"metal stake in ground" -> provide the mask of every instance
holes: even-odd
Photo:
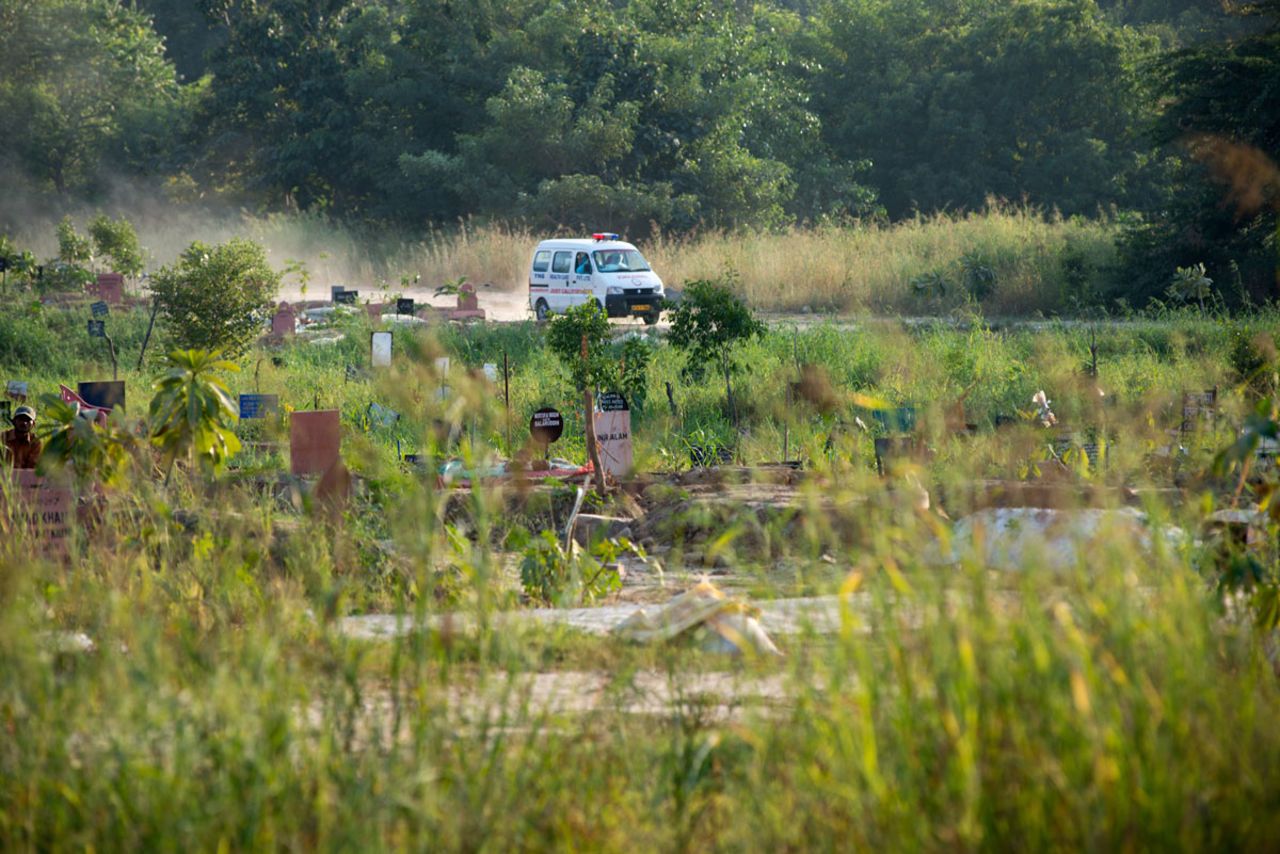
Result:
[[[594,426],[592,393],[588,382],[583,392],[585,436],[589,458],[592,464],[596,489],[602,495],[605,491],[604,475],[596,442]],[[588,367],[588,342],[585,332],[581,338],[581,356],[583,361],[584,375],[589,374]]]

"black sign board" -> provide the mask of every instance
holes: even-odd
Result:
[[[78,384],[78,395],[91,406],[107,409],[112,409],[125,404],[125,381],[100,381],[98,382],[82,382]]]
[[[398,298],[396,305],[396,313],[399,315],[414,315],[416,307],[414,299],[410,298]]]
[[[629,411],[629,406],[624,396],[621,393],[609,391],[601,394],[599,400],[599,407],[602,412],[623,411]]]
[[[347,290],[344,290],[334,295],[334,302],[343,305],[352,305],[356,304],[358,297],[358,291]]]
[[[105,321],[99,320],[89,320],[87,323],[87,329],[89,337],[106,337],[105,325]]]
[[[93,317],[103,317],[109,315],[109,309],[108,304],[104,301],[99,301],[91,304],[90,306]]]
[[[345,289],[344,286],[331,286],[331,301],[337,304],[339,294],[343,293]]]
[[[530,433],[535,442],[544,446],[551,444],[560,438],[563,432],[563,421],[560,411],[550,407],[537,410],[533,415],[530,421]]]

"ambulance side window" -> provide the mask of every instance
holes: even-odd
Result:
[[[578,275],[591,275],[591,265],[588,254],[584,252],[578,252],[575,261],[575,273]]]
[[[568,251],[560,251],[555,253],[552,265],[552,271],[555,273],[569,273],[571,266],[572,253]]]
[[[548,270],[551,260],[552,254],[550,250],[540,250],[536,252],[533,263],[533,271],[539,273],[544,273]]]

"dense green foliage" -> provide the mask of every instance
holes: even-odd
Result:
[[[1274,299],[1280,278],[1280,167],[1280,5],[1262,2],[1255,7],[1266,30],[1226,45],[1209,44],[1173,53],[1158,65],[1158,89],[1168,104],[1155,127],[1157,141],[1179,147],[1185,153],[1160,205],[1128,230],[1123,247],[1132,277],[1125,289],[1139,299],[1161,293],[1172,269],[1204,262],[1221,295],[1233,303]]]
[[[1120,266],[1096,271],[1079,304],[1162,299],[1177,268],[1204,263],[1227,305],[1270,297],[1275,285],[1275,81],[1278,50],[1274,7],[1264,2],[1226,8],[1212,0],[824,0],[814,3],[631,0],[605,6],[576,0],[551,6],[523,0],[468,5],[432,0],[211,0],[195,5],[161,0],[8,0],[0,5],[0,109],[17,120],[0,139],[0,162],[17,186],[56,191],[53,204],[104,197],[118,175],[141,178],[183,200],[225,200],[264,211],[303,210],[366,226],[418,229],[470,218],[523,223],[539,231],[608,227],[632,233],[754,228],[980,210],[994,198],[1087,218],[1119,210],[1128,226]],[[17,211],[0,206],[0,227],[11,232]]]
[[[5,0],[0,5],[0,115],[5,116],[5,131],[0,140],[0,162],[37,186],[67,193],[92,189],[111,172],[144,172],[156,169],[154,159],[172,152],[180,95],[171,65],[164,55],[163,42],[152,28],[149,18],[129,4],[111,0]]]
[[[685,374],[700,380],[709,370],[723,378],[728,406],[737,422],[737,409],[732,387],[732,376],[746,367],[734,354],[739,346],[755,337],[763,337],[768,328],[734,292],[729,283],[721,281],[697,280],[688,283],[681,300],[672,313],[670,340],[673,347],[682,352],[686,360]]]
[[[262,247],[254,242],[238,238],[214,247],[195,242],[184,252],[176,265],[162,269],[152,278],[151,291],[173,340],[183,347],[240,352],[261,332],[280,284],[280,274],[271,269]]]

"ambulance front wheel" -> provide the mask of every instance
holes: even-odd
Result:
[[[535,305],[535,315],[538,322],[545,322],[548,318],[550,313],[548,304],[545,299],[539,299]]]
[[[655,325],[659,321],[660,315],[660,311],[655,310],[642,315],[643,322],[647,326]]]

